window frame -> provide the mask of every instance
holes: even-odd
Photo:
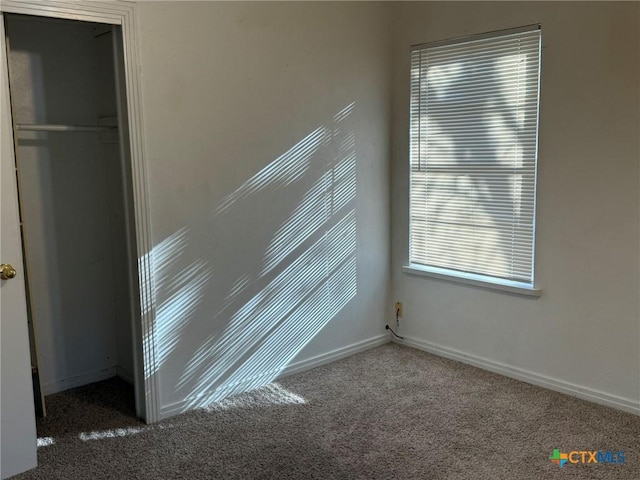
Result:
[[[412,133],[409,134],[408,156],[409,178],[408,253],[408,263],[402,267],[402,272],[470,285],[488,288],[506,292],[536,297],[540,297],[542,290],[535,284],[536,229],[537,215],[539,131],[542,65],[542,31],[540,23],[519,27],[494,31],[473,35],[419,44],[411,46],[411,55],[416,50],[421,50],[507,36],[520,33],[539,31],[537,78],[537,92],[535,118],[535,138],[533,172],[533,214],[531,240],[531,283],[508,279],[475,272],[469,272],[419,263],[411,263],[411,242],[413,237],[411,204],[413,197],[413,182],[412,177],[414,163]],[[409,132],[412,132],[413,123],[416,119],[411,115],[414,98],[414,91],[410,82],[409,119]],[[513,171],[515,167],[504,167]],[[445,170],[452,167],[443,167]]]

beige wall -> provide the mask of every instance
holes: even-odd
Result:
[[[151,195],[150,202],[157,281],[159,383],[163,416],[270,380],[293,361],[311,361],[319,355],[325,358],[374,338],[384,342],[383,318],[388,284],[388,147],[390,30],[389,5],[349,3],[290,3],[144,2],[138,3],[144,123]]]
[[[639,174],[639,5],[635,3],[428,2],[396,4],[394,14],[392,144],[392,297],[405,302],[405,318],[400,331],[418,345],[542,384],[588,396],[631,409],[638,408],[640,395]],[[530,24],[541,23],[543,40],[539,148],[535,281],[544,290],[540,300],[403,274],[400,267],[407,262],[408,188],[408,163],[409,45]]]

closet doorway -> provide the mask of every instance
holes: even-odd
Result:
[[[133,218],[133,196],[124,93],[122,38],[119,27],[105,24],[13,14],[4,14],[16,167],[20,212],[34,397],[36,414],[46,417],[46,396],[116,376],[132,384],[136,383],[134,352],[137,347],[134,332],[139,298]],[[132,388],[132,396],[141,389]]]

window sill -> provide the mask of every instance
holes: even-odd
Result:
[[[521,283],[509,281],[497,281],[480,275],[463,273],[457,274],[449,270],[410,264],[402,267],[403,272],[411,274],[475,286],[490,289],[521,295],[535,297],[540,297],[542,293],[541,289],[537,288]]]

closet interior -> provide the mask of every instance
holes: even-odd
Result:
[[[44,396],[116,376],[134,384],[132,319],[135,314],[135,251],[131,223],[132,199],[126,128],[126,104],[124,96],[120,30],[116,26],[9,14],[5,18],[11,102],[26,279],[32,365],[36,413],[46,415]]]

